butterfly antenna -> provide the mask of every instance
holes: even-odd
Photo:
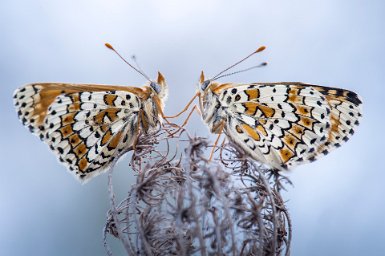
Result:
[[[136,55],[132,55],[131,58],[134,62],[138,70],[147,77],[148,77],[139,64],[137,60]]]
[[[264,46],[262,46],[260,47],[256,50],[247,56],[230,66],[216,75],[211,79],[209,80],[214,80],[221,76],[222,74],[236,66],[249,58],[255,54],[259,52],[261,52],[267,48]]]
[[[135,67],[131,64],[125,59],[113,48],[111,44],[107,43],[105,43],[105,46],[114,52],[127,64],[136,71],[144,77],[149,81],[151,82],[150,78],[143,72],[139,69]]]
[[[266,66],[267,64],[267,62],[264,62],[260,64],[255,66],[250,67],[246,69],[240,70],[230,73],[222,75],[215,77],[215,79],[218,79],[229,76],[240,73],[248,71],[256,68],[260,68]]]

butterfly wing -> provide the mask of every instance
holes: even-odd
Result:
[[[127,150],[133,143],[137,136],[139,125],[139,114],[141,107],[141,101],[144,93],[141,88],[100,85],[53,84],[31,84],[17,90],[14,95],[14,101],[20,119],[32,132],[40,137],[55,153],[59,159],[80,181],[84,181],[107,170],[111,163]]]
[[[328,135],[327,141],[312,154],[309,158],[310,161],[314,161],[317,157],[328,154],[332,149],[340,147],[343,143],[347,142],[354,133],[356,127],[357,127],[362,116],[362,101],[358,95],[351,91],[338,88],[326,87],[315,85],[311,86],[323,95],[324,95],[331,109],[330,118],[330,122],[331,126]]]
[[[345,117],[346,111],[345,103],[352,106],[357,116],[360,111],[360,102],[357,95],[353,96],[352,92],[343,90],[345,94],[353,97],[345,97],[343,107],[336,107],[335,97],[324,87],[310,85],[298,83],[258,83],[254,84],[227,86],[217,94],[221,105],[227,108],[227,120],[225,131],[232,140],[254,158],[262,162],[267,163],[276,168],[284,168],[313,160],[320,155],[320,151],[330,150],[342,141],[335,141],[335,137],[349,127],[348,133],[353,131],[356,122],[344,123],[346,129],[341,125],[333,128],[337,120]]]

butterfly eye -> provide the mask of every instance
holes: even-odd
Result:
[[[150,85],[155,91],[155,92],[159,94],[161,91],[161,86],[158,84],[154,82],[151,82]]]
[[[201,86],[201,90],[203,90],[203,91],[207,88],[211,81],[209,80],[207,80],[203,82]]]

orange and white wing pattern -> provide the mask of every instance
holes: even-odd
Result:
[[[323,95],[324,95],[331,109],[330,118],[330,122],[331,126],[328,135],[327,142],[317,149],[309,158],[310,161],[314,161],[320,154],[325,155],[329,153],[332,149],[340,147],[344,142],[348,141],[355,131],[355,127],[359,125],[362,114],[362,101],[358,95],[352,91],[336,88],[317,86],[313,87]]]
[[[152,103],[151,93],[156,93],[149,87],[145,88],[97,85],[48,83],[41,83],[37,84],[29,84],[15,91],[14,96],[14,103],[19,117],[23,124],[29,128],[31,132],[37,135],[47,144],[60,160],[79,181],[83,182],[107,170],[115,160],[129,149],[135,142],[144,122],[148,125],[148,120],[144,120],[147,116],[158,117],[159,112],[155,103],[153,108],[142,108],[147,103]],[[143,113],[148,110],[152,113]]]
[[[264,83],[242,84],[221,84],[211,81],[206,90],[201,91],[201,99],[203,110],[203,118],[213,132],[220,133],[216,128],[223,122],[223,130],[230,139],[253,158],[267,164],[280,169],[311,161],[339,146],[350,138],[359,122],[361,115],[361,101],[355,93],[347,90],[297,83]]]

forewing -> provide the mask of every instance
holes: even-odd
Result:
[[[146,93],[143,89],[136,87],[110,85],[90,84],[77,84],[55,83],[38,83],[34,84],[28,84],[23,87],[16,90],[13,97],[15,106],[20,119],[34,134],[39,135],[41,134],[40,130],[45,128],[41,126],[47,114],[48,108],[59,95],[64,94],[79,92],[122,91],[132,93],[142,98],[146,98]]]
[[[61,86],[62,84],[35,84],[25,86],[15,92],[15,104],[20,118],[24,125],[28,126],[32,132],[40,136],[42,140],[48,144],[58,157],[79,180],[84,181],[106,170],[114,160],[128,149],[136,138],[138,133],[138,115],[141,105],[140,88],[128,87],[89,85],[69,85]]]

